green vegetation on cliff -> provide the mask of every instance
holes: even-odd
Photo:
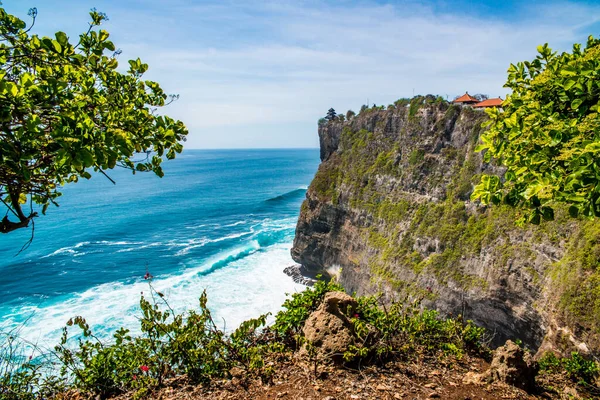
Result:
[[[528,281],[544,291],[549,307],[557,307],[559,316],[576,334],[594,348],[600,346],[600,231],[594,222],[571,218],[564,207],[555,207],[555,219],[540,226],[514,224],[521,212],[507,205],[486,208],[468,200],[484,169],[497,167],[484,163],[475,148],[483,131],[481,125],[487,118],[485,113],[437,102],[423,107],[423,114],[410,113],[409,100],[387,111],[372,111],[341,127],[338,150],[322,164],[309,191],[323,200],[360,217],[354,222],[364,244],[360,253],[351,255],[351,264],[368,268],[373,288],[393,288],[400,297],[404,295],[435,300],[439,294],[422,283],[434,278],[437,285],[456,287],[466,293],[473,290],[487,292],[489,284],[485,274],[507,274],[513,265],[518,265],[518,279]],[[447,141],[448,128],[457,120],[461,120],[462,147]],[[391,129],[389,124],[398,120],[404,121]],[[363,126],[373,126],[373,121],[377,121],[373,132]],[[550,256],[543,254],[551,247]]]

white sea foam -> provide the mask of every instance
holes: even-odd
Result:
[[[102,251],[97,249],[90,251],[83,251],[78,249],[90,247],[107,246],[127,246],[142,245],[142,242],[114,241],[116,242],[108,241],[98,241],[94,242],[84,241],[77,244],[73,246],[69,246],[61,248],[49,254],[42,257],[43,258],[47,258],[66,253],[73,255],[74,257],[88,254],[101,252]]]
[[[256,241],[243,248],[233,249],[199,265],[187,265],[182,274],[155,277],[152,283],[155,288],[165,294],[171,306],[180,312],[196,306],[198,298],[205,288],[209,296],[209,306],[214,312],[215,321],[226,321],[227,330],[234,329],[241,321],[268,312],[275,312],[285,299],[285,293],[301,290],[302,286],[295,283],[282,272],[283,268],[292,263],[289,243],[272,245],[263,250]],[[49,348],[58,342],[62,328],[69,318],[78,315],[84,316],[99,336],[106,338],[120,326],[128,327],[135,333],[138,329],[138,304],[141,293],[149,294],[148,283],[140,279],[134,282],[117,282],[100,285],[62,299],[43,300],[37,305],[21,306],[11,310],[2,310],[4,320],[0,330],[18,326],[28,317],[27,323],[19,328],[21,337]],[[222,267],[214,268],[215,263],[224,262]]]
[[[234,227],[240,225],[245,224],[248,222],[245,220],[241,220],[243,221],[237,221],[237,222],[225,225],[222,227]]]

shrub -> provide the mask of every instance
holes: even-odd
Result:
[[[267,314],[244,322],[229,336],[217,328],[207,307],[206,292],[200,296],[199,309],[182,314],[175,313],[161,295],[150,286],[152,299],[141,298],[141,335],[134,337],[124,328],[117,330],[111,343],[105,343],[96,338],[84,318],[76,317],[69,321],[63,331],[62,339],[54,353],[62,367],[60,372],[42,373],[43,362],[31,361],[13,339],[6,341],[0,349],[0,398],[11,400],[50,398],[74,388],[84,396],[107,397],[127,392],[135,398],[143,397],[164,383],[167,378],[185,374],[192,383],[210,384],[212,380],[227,377],[232,367],[237,366],[244,368],[246,377],[258,377],[266,381],[271,381],[275,364],[265,361],[289,355],[289,351],[305,343],[301,330],[308,316],[318,308],[327,292],[344,290],[339,284],[320,280],[313,287],[291,295],[283,304],[284,309],[277,313],[273,327],[265,328]],[[443,319],[434,311],[421,311],[417,302],[411,304],[395,303],[386,308],[380,305],[375,297],[358,297],[356,309],[348,314],[357,337],[363,341],[361,345],[351,346],[344,355],[347,362],[384,362],[393,357],[433,356],[438,354],[460,356],[466,351],[482,348],[483,330],[468,322],[464,324],[456,319]],[[588,377],[592,368],[579,359],[574,358],[565,368],[578,376]],[[68,335],[73,326],[81,331],[77,338]],[[316,364],[322,361],[313,355],[311,359]]]
[[[61,343],[55,349],[63,366],[62,375],[73,374],[74,385],[83,392],[109,396],[133,390],[136,397],[145,396],[152,388],[162,385],[166,378],[184,374],[194,383],[208,384],[212,379],[226,377],[232,366],[240,364],[251,373],[261,374],[264,363],[262,357],[271,348],[258,341],[257,329],[266,323],[266,315],[244,322],[230,337],[217,328],[207,307],[207,297],[205,291],[199,298],[199,311],[191,310],[184,314],[176,314],[164,300],[162,294],[151,289],[154,297],[152,303],[142,296],[140,303],[142,311],[140,336],[132,337],[127,329],[119,329],[114,336],[114,342],[110,344],[103,343],[94,336],[85,320],[80,317],[72,318],[64,329]],[[83,332],[77,350],[72,350],[66,345],[69,341],[68,330],[69,326],[78,326]],[[161,308],[157,301],[163,302]]]
[[[289,339],[296,339],[296,336],[300,334],[305,321],[313,311],[315,311],[322,301],[326,293],[332,291],[344,291],[343,287],[333,281],[327,282],[319,279],[312,288],[308,288],[302,292],[292,294],[283,304],[284,309],[276,314],[276,320],[273,329],[285,340],[289,343]]]
[[[355,116],[355,112],[351,110],[348,110],[346,114],[346,120],[350,121]]]
[[[441,318],[438,312],[431,310],[421,310],[419,300],[411,303],[396,302],[387,307],[378,306],[377,297],[358,297],[358,305],[353,323],[358,336],[362,338],[369,334],[378,338],[377,342],[371,345],[368,349],[362,348],[351,348],[345,355],[346,361],[374,357],[380,361],[393,357],[411,357],[420,354],[431,356],[440,353],[460,357],[467,351],[472,351],[480,353],[487,351],[486,347],[483,343],[485,329],[476,326],[470,321],[464,323],[458,319],[446,318]],[[374,327],[376,335],[371,332]]]
[[[571,379],[581,384],[592,384],[597,377],[600,371],[598,364],[595,361],[586,359],[577,352],[572,352],[570,358],[560,358],[551,352],[547,352],[538,362],[541,371],[556,373],[565,372],[569,377]]]

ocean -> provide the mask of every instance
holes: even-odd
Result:
[[[18,251],[29,238],[32,230],[22,230],[0,236],[0,332],[15,329],[21,338],[43,346],[52,346],[58,342],[62,328],[69,318],[79,315],[84,317],[98,336],[107,339],[121,326],[138,331],[138,306],[141,293],[149,294],[149,287],[144,275],[148,272],[153,275],[152,285],[164,294],[169,303],[177,312],[196,307],[203,289],[208,292],[208,305],[221,328],[230,331],[244,320],[278,310],[288,293],[302,290],[304,286],[294,283],[282,270],[293,263],[290,251],[301,203],[320,161],[317,149],[287,150],[185,150],[177,159],[163,162],[165,177],[161,179],[150,173],[132,175],[130,171],[118,168],[108,173],[117,185],[100,175],[65,186],[59,208],[50,206],[47,215],[36,219],[34,240],[29,248],[17,255]]]

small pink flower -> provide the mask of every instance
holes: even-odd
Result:
[[[143,365],[139,368],[144,372],[148,372],[149,371],[149,367],[145,365]]]
[[[359,314],[357,313],[355,313],[354,316],[354,318],[359,318]]]

